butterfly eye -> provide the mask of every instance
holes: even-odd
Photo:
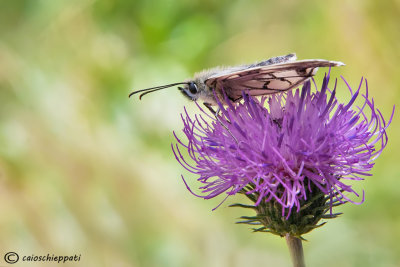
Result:
[[[190,82],[189,85],[189,90],[192,94],[196,94],[198,91],[197,85],[193,82]]]

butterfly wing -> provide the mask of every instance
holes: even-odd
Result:
[[[282,63],[263,66],[258,66],[228,73],[214,75],[208,78],[205,82],[207,86],[221,93],[223,89],[228,97],[234,101],[241,99],[243,90],[248,91],[250,95],[255,96],[274,94],[292,89],[300,85],[315,75],[316,72],[319,67],[331,67],[345,65],[340,62],[314,59],[316,60],[305,60]]]

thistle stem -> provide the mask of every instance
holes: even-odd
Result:
[[[285,237],[287,243],[294,267],[305,267],[304,257],[302,243],[301,239],[295,237],[288,234],[287,233]]]

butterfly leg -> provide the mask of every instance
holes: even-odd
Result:
[[[207,108],[210,112],[216,116],[217,116],[217,115],[216,111],[212,108],[211,104],[207,103],[203,103],[206,108],[207,106]],[[218,110],[219,112],[219,107]]]
[[[236,142],[237,144],[238,142],[236,138],[223,122],[221,121],[219,117],[220,109],[218,106],[217,111],[216,111],[212,108],[211,104],[207,103],[203,103],[211,113],[213,113],[216,119],[228,132]]]

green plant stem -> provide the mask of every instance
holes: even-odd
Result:
[[[288,234],[287,233],[285,237],[287,243],[294,267],[305,267],[304,257],[302,243],[301,239],[295,237]]]

